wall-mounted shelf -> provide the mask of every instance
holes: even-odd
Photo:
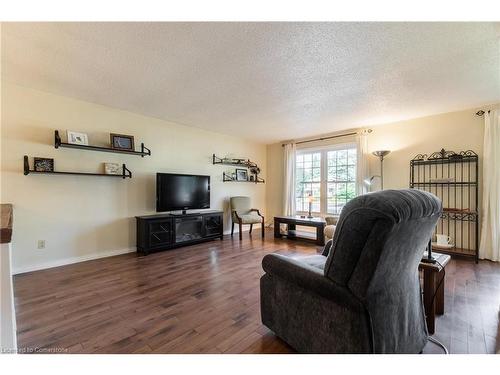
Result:
[[[231,159],[227,160],[222,158],[217,157],[214,153],[213,155],[213,164],[217,164],[233,166],[238,167],[253,168],[257,168],[257,164],[247,159]]]
[[[224,172],[223,175],[223,182],[240,182],[261,183],[265,183],[265,180],[259,177],[260,169],[256,163],[249,160],[250,159],[226,158],[220,158],[213,154],[213,165],[226,165],[235,167],[239,167],[248,168],[251,174],[254,178],[254,180],[238,180],[234,178],[230,175]]]
[[[256,177],[257,179],[253,181],[249,180],[237,180],[232,177],[224,172],[223,173],[223,182],[241,182],[260,183],[265,183],[265,180],[261,178],[257,177]]]
[[[127,154],[140,156],[142,157],[151,155],[151,150],[144,146],[144,143],[141,143],[141,151],[134,151],[114,149],[110,147],[106,147],[86,145],[81,145],[73,144],[62,142],[59,134],[58,130],[55,130],[54,146],[56,149],[60,147],[66,148],[81,149],[85,150],[105,152]]]
[[[122,164],[122,174],[118,174],[92,173],[85,172],[63,171],[37,171],[30,169],[28,157],[26,154],[24,157],[24,175],[33,174],[68,175],[77,175],[92,176],[96,176],[117,177],[125,179],[126,178],[132,178],[132,172],[126,168],[126,164]]]

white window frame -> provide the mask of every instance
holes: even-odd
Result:
[[[327,145],[315,147],[298,149],[296,155],[314,153],[321,152],[320,183],[320,212],[312,211],[314,215],[324,217],[326,216],[339,215],[337,214],[327,212],[328,206],[327,190],[328,186],[328,162],[327,155],[329,151],[335,151],[349,149],[356,149],[356,153],[358,157],[357,143],[353,142],[346,143],[342,143],[331,145]],[[303,211],[297,210],[296,213],[302,215],[307,214],[308,211]],[[358,160],[356,160],[356,169],[357,167]],[[355,179],[353,182],[358,183]],[[296,185],[292,188],[296,189]]]

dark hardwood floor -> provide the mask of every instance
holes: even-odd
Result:
[[[284,240],[275,240],[271,231],[267,231],[264,241],[256,231],[251,239],[246,232],[241,243],[236,237],[225,236],[223,241],[215,241],[140,257],[134,253],[75,264],[16,276],[14,281],[19,348],[41,348],[43,352],[54,350],[72,353],[288,353],[294,351],[260,323],[259,298],[259,279],[262,274],[261,259],[265,254],[277,251],[287,254],[312,254],[320,249],[306,243]],[[498,328],[500,297],[500,265],[483,260],[477,265],[468,260],[452,260],[447,268],[445,298],[445,315],[438,318],[436,336],[454,353],[499,353],[500,335]],[[424,348],[427,353],[440,353],[441,349],[430,343]]]

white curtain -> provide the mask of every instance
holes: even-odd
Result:
[[[481,239],[479,253],[480,259],[489,259],[495,261],[500,261],[500,124],[499,122],[500,110],[494,110],[489,113],[485,113],[484,117],[485,121],[484,143],[483,154],[483,187],[482,210],[482,224]]]
[[[369,186],[364,182],[370,178],[369,173],[369,158],[367,142],[367,137],[365,133],[361,132],[356,136],[357,150],[357,165],[356,188],[356,195],[362,195],[367,193]]]
[[[283,195],[283,201],[284,215],[288,216],[295,215],[296,209],[295,186],[295,180],[296,148],[296,143],[289,143],[284,146],[284,179],[283,184],[284,188]]]

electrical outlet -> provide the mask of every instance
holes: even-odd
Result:
[[[37,248],[40,249],[44,249],[45,247],[45,240],[38,240],[37,244]]]

